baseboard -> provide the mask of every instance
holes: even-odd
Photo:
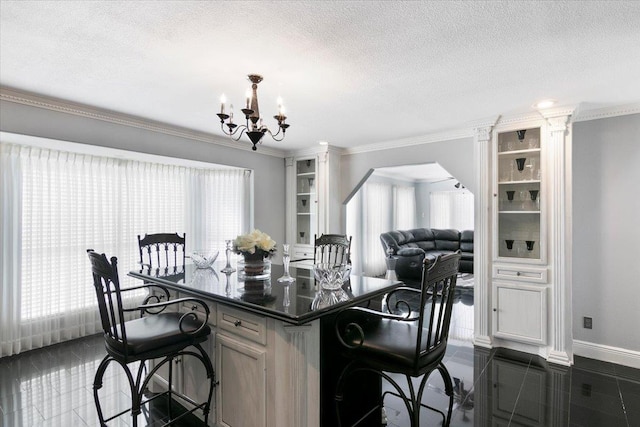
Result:
[[[636,351],[627,349],[577,340],[573,340],[573,349],[574,355],[576,355],[599,360],[618,364],[638,369],[640,369],[640,351]]]
[[[474,346],[490,349],[492,348],[492,342],[490,336],[476,335],[473,342]]]

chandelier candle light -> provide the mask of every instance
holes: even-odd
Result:
[[[246,124],[239,126],[233,122],[233,108],[232,104],[228,115],[226,112],[226,98],[224,94],[221,97],[221,111],[216,115],[220,118],[221,128],[224,133],[229,136],[235,141],[239,141],[245,131],[253,145],[252,150],[257,151],[257,143],[261,143],[262,137],[268,132],[275,141],[281,141],[284,139],[286,130],[290,125],[285,123],[287,118],[284,114],[284,109],[281,98],[277,99],[278,109],[278,113],[274,117],[278,123],[278,130],[275,134],[263,125],[259,110],[257,94],[257,88],[259,83],[263,80],[262,76],[255,74],[250,74],[247,79],[252,82],[251,89],[248,89],[246,95],[246,108],[240,109],[245,116]],[[227,128],[225,130],[225,123]],[[281,132],[282,134],[278,139]]]

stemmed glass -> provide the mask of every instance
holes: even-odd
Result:
[[[287,313],[289,312],[290,302],[290,297],[289,286],[290,282],[285,282],[284,286],[283,307],[285,312]]]
[[[225,288],[225,294],[228,298],[229,297],[231,293],[230,278],[231,272],[225,272],[226,279]]]
[[[283,244],[283,259],[284,271],[284,275],[276,280],[280,283],[290,283],[296,280],[292,277],[289,272],[290,260],[289,248],[289,244]]]
[[[225,255],[226,253],[226,266],[220,271],[226,274],[228,273],[232,273],[236,271],[237,270],[233,268],[230,263],[230,253],[232,249],[232,240],[225,240],[226,248]]]
[[[305,243],[304,239],[305,235],[305,232],[302,231],[300,232],[299,233],[301,241],[300,243]]]

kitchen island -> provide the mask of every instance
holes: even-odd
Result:
[[[163,285],[170,289],[174,297],[195,296],[205,300],[210,309],[209,323],[213,332],[205,346],[215,367],[217,384],[210,420],[215,419],[218,426],[242,427],[301,426],[315,427],[336,425],[334,412],[333,389],[343,365],[338,349],[333,326],[335,314],[346,307],[379,301],[382,295],[399,286],[400,282],[353,275],[337,293],[329,295],[318,289],[311,270],[291,268],[291,275],[297,280],[289,285],[276,282],[283,273],[282,265],[272,265],[271,279],[246,281],[239,279],[237,272],[226,274],[220,272],[224,264],[215,263],[212,269],[197,269],[191,264],[179,270],[151,270],[131,271],[128,275],[145,281]],[[179,360],[175,363],[181,379],[174,385],[196,400],[206,395],[207,388],[201,366],[189,360]],[[368,393],[356,393],[357,398],[364,400],[374,399],[380,387],[378,378],[363,378],[359,385]],[[165,385],[161,371],[156,382],[161,386]],[[185,305],[181,310],[188,311],[193,308]]]

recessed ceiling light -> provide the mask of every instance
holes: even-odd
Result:
[[[323,145],[327,145],[330,144],[326,141],[319,141],[319,144],[325,146]]]
[[[546,99],[536,102],[533,106],[534,108],[539,109],[544,109],[549,108],[555,105],[556,101],[552,99]]]

